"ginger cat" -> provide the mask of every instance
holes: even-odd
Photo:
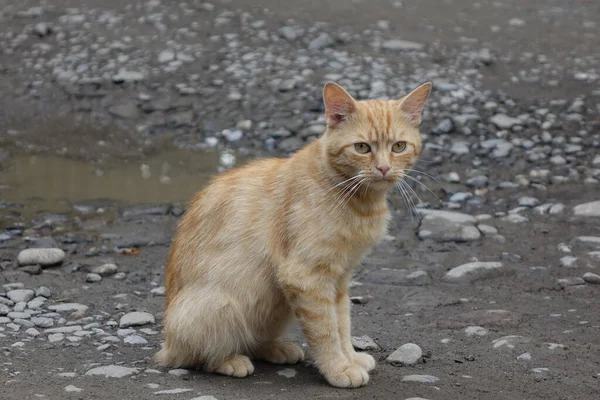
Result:
[[[166,311],[164,319],[165,344],[155,357],[160,365],[172,367],[201,367],[205,370],[235,377],[245,377],[255,371],[251,359],[259,359],[278,364],[294,364],[304,359],[300,346],[278,340],[294,317],[298,319],[317,367],[331,385],[338,387],[357,387],[367,384],[370,371],[375,368],[375,359],[368,354],[355,352],[351,343],[350,304],[348,286],[354,268],[365,254],[385,234],[390,216],[386,200],[388,191],[416,161],[421,149],[419,129],[422,111],[431,90],[431,83],[423,84],[402,99],[387,101],[357,101],[335,83],[326,83],[323,93],[328,129],[322,136],[287,159],[269,159],[257,161],[215,177],[209,186],[197,194],[181,222],[171,250],[166,270]]]

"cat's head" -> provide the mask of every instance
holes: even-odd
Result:
[[[339,85],[330,82],[325,85],[323,93],[327,123],[327,132],[321,137],[328,163],[339,177],[345,179],[360,176],[374,188],[384,189],[391,186],[404,175],[406,169],[412,167],[416,162],[421,149],[421,141],[419,133],[422,111],[431,91],[431,82],[423,84],[404,97],[397,100],[373,100],[357,101]],[[361,178],[355,178],[356,183]]]

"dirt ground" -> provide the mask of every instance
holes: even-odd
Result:
[[[285,2],[262,0],[168,2],[157,0],[137,2],[59,0],[45,2],[0,0],[0,284],[0,399],[353,399],[591,400],[600,398],[600,55],[600,3],[592,1],[418,1],[369,0]],[[367,387],[351,390],[331,388],[309,363],[280,367],[257,362],[255,375],[242,379],[155,367],[151,358],[161,345],[163,271],[174,227],[188,200],[213,174],[256,157],[288,154],[317,136],[323,121],[319,90],[327,79],[340,80],[359,97],[391,97],[425,80],[434,81],[434,91],[423,125],[425,149],[413,185],[417,210],[412,212],[399,192],[390,196],[394,217],[388,238],[356,270],[352,314],[353,336],[369,336],[379,347],[369,351],[379,362]],[[29,248],[63,248],[65,259],[57,266],[18,265],[17,254]],[[387,357],[406,342],[421,347],[423,355],[414,366],[388,362]],[[155,321],[129,328],[118,327],[122,316],[135,310],[150,313]],[[124,366],[122,378],[93,375],[95,367]],[[14,302],[15,289],[39,290],[23,303]],[[469,274],[453,268],[474,262],[493,263],[476,265]],[[305,343],[297,327],[293,327],[287,338]],[[98,273],[95,267],[116,264],[116,271]],[[437,208],[454,214],[427,214]],[[55,306],[74,304],[68,311]]]

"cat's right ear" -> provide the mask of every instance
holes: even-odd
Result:
[[[352,96],[347,91],[337,84],[332,82],[327,82],[323,90],[323,98],[327,123],[328,127],[332,128],[347,120],[356,110],[356,102]]]

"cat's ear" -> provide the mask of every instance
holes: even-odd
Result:
[[[323,91],[323,98],[325,109],[327,123],[329,127],[334,127],[346,120],[356,111],[356,102],[352,96],[344,89],[340,86],[332,82],[329,82],[325,84]]]
[[[432,89],[431,81],[427,83],[423,84],[414,90],[402,99],[401,98],[399,108],[405,115],[413,126],[417,127],[421,124],[422,113],[423,109]]]

